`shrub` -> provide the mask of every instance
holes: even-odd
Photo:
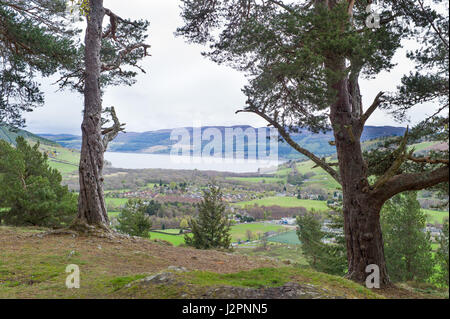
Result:
[[[189,221],[189,225],[192,231],[192,236],[185,236],[185,241],[188,246],[192,246],[198,249],[223,248],[229,248],[231,243],[230,228],[230,224],[225,211],[225,206],[222,200],[223,196],[219,187],[211,185],[208,190],[204,190],[203,201],[198,205],[199,215],[197,219],[193,219]]]
[[[73,220],[77,212],[77,195],[70,192],[66,186],[61,186],[62,177],[58,171],[49,167],[47,160],[47,156],[39,151],[39,142],[31,147],[23,137],[17,137],[15,148],[4,141],[0,141],[0,205],[7,209],[0,210],[0,219],[6,224],[16,226],[38,226],[54,228],[66,226]]]
[[[146,212],[146,207],[140,199],[129,199],[125,207],[121,212],[118,217],[118,224],[116,228],[119,232],[127,234],[132,236],[147,237],[149,236],[149,232],[152,226],[152,222]]]

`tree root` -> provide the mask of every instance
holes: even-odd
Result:
[[[125,235],[117,232],[105,225],[90,225],[80,219],[76,219],[69,227],[61,229],[51,230],[46,232],[32,235],[36,237],[43,238],[49,236],[69,235],[73,237],[94,237],[113,240],[128,240],[137,241],[139,238],[132,236]]]

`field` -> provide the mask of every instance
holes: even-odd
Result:
[[[420,143],[414,144],[408,147],[410,149],[414,148],[416,153],[420,152],[436,144],[436,142],[424,142]]]
[[[320,211],[328,211],[329,209],[325,201],[299,199],[295,197],[280,197],[275,196],[271,197],[267,197],[250,201],[245,202],[241,202],[232,204],[241,208],[245,207],[247,205],[252,205],[256,204],[260,206],[274,206],[276,205],[282,207],[303,207],[308,210],[313,209]]]
[[[279,225],[264,223],[251,223],[247,224],[240,224],[231,226],[231,231],[232,241],[236,243],[239,239],[242,240],[247,240],[247,230],[249,230],[254,234],[252,235],[262,234],[266,232],[273,231],[283,231],[286,227]]]
[[[316,174],[304,183],[305,186],[315,186],[319,187],[324,188],[329,191],[337,190],[341,188],[339,184],[328,174],[321,168],[319,167],[314,168],[315,164],[311,161],[304,161],[306,162],[301,162],[297,164],[297,169],[299,173],[304,174],[311,172]],[[331,158],[327,158],[326,161],[331,161]]]
[[[78,170],[79,158],[80,154],[78,151],[65,148],[58,146],[53,146],[49,145],[41,144],[39,148],[41,152],[45,152],[48,156],[48,160],[49,166],[53,168],[58,170],[63,176],[67,176],[77,172]]]
[[[106,204],[109,205],[116,207],[124,206],[127,203],[128,199],[126,198],[116,198],[106,197],[105,200]]]
[[[438,211],[426,209],[422,209],[427,215],[427,221],[431,223],[436,223],[443,224],[445,219],[449,219],[449,213],[445,211]]]
[[[296,233],[296,231],[290,231],[288,232],[287,232],[268,238],[268,241],[273,242],[284,244],[294,245],[298,245],[301,244]]]
[[[158,239],[167,241],[171,243],[175,246],[178,246],[184,243],[184,235],[177,235],[165,234],[157,232],[152,232],[151,230],[150,235],[150,239]]]
[[[250,230],[254,236],[261,235],[266,232],[273,231],[283,231],[286,227],[284,226],[265,223],[251,223],[247,224],[243,224],[233,225],[230,232],[232,238],[232,242],[238,242],[239,240],[243,241],[247,240],[247,230]],[[150,232],[150,239],[160,239],[165,240],[171,243],[176,246],[178,246],[184,242],[184,235],[178,235],[180,229],[168,229],[164,230],[158,230],[158,232]],[[166,234],[160,233],[162,232],[166,232]],[[255,237],[252,239],[256,239]]]
[[[225,179],[230,180],[243,182],[254,183],[285,183],[287,178],[268,176],[270,177],[228,177]]]

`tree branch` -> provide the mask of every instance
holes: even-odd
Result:
[[[361,122],[363,126],[367,120],[378,107],[383,101],[381,98],[384,94],[384,92],[379,92],[375,98],[372,104],[367,110],[361,117]]]
[[[417,158],[419,157],[408,156],[407,159],[414,162],[419,163],[438,164],[449,164],[449,160],[447,159],[433,159],[429,157],[425,157]]]
[[[245,112],[246,113],[254,113],[258,115],[267,121],[271,125],[277,129],[279,133],[287,143],[297,151],[311,159],[314,163],[323,169],[329,174],[341,185],[341,181],[338,172],[334,170],[331,166],[311,152],[304,148],[303,148],[292,139],[289,134],[284,127],[280,125],[277,121],[271,118],[264,113],[255,108],[250,107],[243,110],[236,111],[236,114]]]
[[[418,2],[421,8],[423,13],[424,13],[425,17],[433,29],[441,40],[444,45],[445,45],[448,50],[449,48],[449,44],[445,38],[442,34],[442,31],[437,27],[435,25],[433,20],[431,20],[424,7],[423,1],[419,0],[418,1]]]
[[[403,139],[398,148],[393,154],[397,153],[396,159],[394,161],[387,171],[378,179],[372,187],[374,189],[380,188],[390,180],[397,172],[400,167],[405,161],[407,157],[412,156],[414,149],[407,153],[407,145],[408,129],[407,129],[403,138]]]
[[[121,124],[116,114],[114,107],[110,107],[112,108],[106,108],[103,113],[109,113],[112,119],[114,124],[111,127],[107,128],[102,128],[102,132],[101,132],[103,136],[102,142],[103,142],[104,149],[106,152],[109,142],[110,142],[115,139],[119,132],[124,131],[124,126],[127,124]],[[104,123],[108,122],[106,119]]]
[[[391,178],[388,182],[384,184],[383,188],[379,188],[373,191],[374,197],[378,199],[383,203],[390,198],[401,192],[419,190],[431,187],[441,183],[448,182],[449,180],[449,166],[447,165],[428,172],[405,174],[397,175]]]

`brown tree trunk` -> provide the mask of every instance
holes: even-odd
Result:
[[[370,194],[367,176],[367,167],[363,157],[360,140],[364,125],[361,121],[361,109],[359,91],[357,83],[353,83],[346,77],[331,85],[333,89],[337,94],[337,99],[331,108],[330,118],[333,128],[339,165],[339,172],[343,193],[344,233],[345,232],[348,262],[348,271],[347,278],[363,283],[369,274],[365,271],[367,266],[373,264],[378,265],[380,272],[380,286],[385,286],[390,284],[385,262],[383,242],[380,223],[380,211],[384,202],[377,199]],[[345,67],[345,60],[333,61],[328,65],[335,71],[343,71]]]
[[[380,223],[380,207],[372,202],[365,194],[358,193],[344,196],[344,210],[345,232],[348,262],[348,270],[347,277],[352,280],[362,283],[364,283],[369,273],[366,273],[366,266],[373,264],[379,266],[380,278],[379,286],[384,287],[390,285],[390,280],[387,271],[384,254],[384,248]]]
[[[102,141],[101,124],[102,109],[101,90],[99,82],[101,67],[100,54],[102,34],[102,23],[105,13],[103,6],[103,0],[90,0],[85,39],[85,77],[84,100],[84,114],[82,126],[82,142],[81,155],[79,169],[79,177],[80,189],[78,213],[76,223],[108,227],[109,223],[104,199],[103,186],[103,178],[102,173],[104,162],[104,146]]]

